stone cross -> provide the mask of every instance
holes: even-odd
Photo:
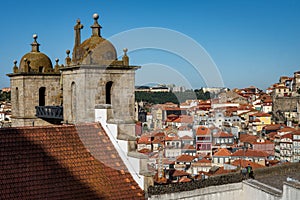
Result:
[[[76,47],[80,45],[81,41],[81,38],[80,31],[83,27],[83,26],[80,21],[81,20],[77,19],[76,24],[74,27],[75,33],[75,45]]]

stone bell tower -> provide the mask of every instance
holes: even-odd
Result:
[[[91,27],[92,31],[92,36],[81,43],[80,32],[83,27],[79,19],[74,27],[75,33],[75,43],[72,55],[72,59],[66,59],[66,66],[60,69],[62,73],[63,91],[64,121],[70,123],[95,122],[95,108],[104,108],[109,110],[108,122],[118,124],[118,137],[121,139],[128,139],[128,137],[135,135],[134,112],[134,94],[135,72],[140,66],[129,66],[129,59],[127,55],[127,49],[124,49],[124,54],[121,60],[117,60],[117,55],[115,47],[107,40],[102,37],[100,31],[102,28],[98,22],[99,14],[93,14],[94,22]]]
[[[48,105],[59,105],[60,101],[59,97],[60,91],[60,75],[58,63],[58,59],[57,58],[55,68],[53,69],[52,63],[48,56],[38,50],[40,45],[37,41],[37,36],[35,33],[33,36],[32,50],[21,58],[19,66],[17,68],[17,61],[14,60],[13,73],[6,75],[10,78],[12,109],[12,126],[22,126],[45,125],[53,124],[53,121],[49,121],[36,117],[36,107],[44,107]]]

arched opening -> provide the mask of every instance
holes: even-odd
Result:
[[[106,83],[106,104],[111,104],[111,91],[113,83],[114,82],[110,81]]]
[[[39,106],[45,106],[45,99],[46,93],[45,95],[46,89],[45,87],[40,87],[39,90]]]
[[[75,121],[76,105],[76,86],[75,82],[72,82],[71,87],[71,113],[72,121]]]

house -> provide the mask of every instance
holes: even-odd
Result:
[[[173,183],[174,182],[179,182],[180,179],[184,177],[187,178],[191,176],[191,174],[187,172],[180,170],[174,170],[170,175],[170,177]]]
[[[292,161],[293,155],[293,134],[291,133],[290,133],[283,135],[279,135],[275,136],[275,141],[274,139],[275,145],[275,157],[277,160],[284,161]]]
[[[212,155],[212,161],[214,165],[223,166],[223,164],[229,162],[231,157],[231,153],[232,154],[229,150],[225,148],[222,148],[220,149]]]
[[[252,129],[249,131],[252,131],[253,135],[257,135],[256,134],[261,132],[261,131],[265,125],[270,125],[271,123],[271,114],[265,113],[259,112],[261,113],[257,113],[249,115],[249,129]]]
[[[173,133],[166,136],[165,139],[164,143],[165,149],[164,148],[165,157],[170,158],[174,158],[180,155],[181,155],[181,146],[182,148],[181,139],[175,134]]]
[[[202,158],[202,159],[192,163],[191,166],[192,171],[191,169],[193,175],[196,175],[200,173],[198,172],[209,172],[210,168],[211,170],[212,165],[212,161],[208,159]]]
[[[292,137],[293,143],[293,153],[292,162],[300,162],[300,131],[294,131],[292,135],[293,135],[293,139]]]
[[[184,155],[181,155],[177,157],[176,158],[175,162],[175,166],[174,166],[176,170],[181,170],[186,171],[190,173],[191,173],[191,169],[190,168],[192,163],[196,161],[197,161],[197,157],[189,155],[188,155],[182,154]]]
[[[213,140],[213,146],[214,146],[213,148],[217,146],[218,147],[227,148],[231,147],[234,143],[234,138],[233,134],[221,131],[217,131],[219,132],[212,134]]]
[[[203,126],[199,126],[196,131],[196,149],[198,154],[206,154],[204,155],[210,154],[211,156],[212,150],[212,137],[211,130],[208,128]]]
[[[267,152],[255,150],[249,149],[241,149],[239,150],[238,150],[233,153],[232,152],[231,159],[234,160],[239,160],[237,159],[248,160],[257,163],[265,165],[265,160],[268,158],[269,154]]]
[[[138,139],[137,144],[137,150],[139,151],[143,149],[150,149],[148,150],[152,151],[152,146],[151,137],[148,135],[143,135]]]

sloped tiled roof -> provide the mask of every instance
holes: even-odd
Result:
[[[229,138],[234,137],[232,133],[228,133],[221,131],[219,132],[218,132],[215,134],[213,134],[214,139],[215,138],[219,138],[217,137],[222,138]]]
[[[151,138],[148,136],[141,136],[138,141],[138,144],[151,144]]]
[[[180,137],[182,141],[183,140],[195,140],[191,137],[186,135],[182,137]]]
[[[176,158],[177,163],[178,162],[191,162],[197,157],[193,156],[184,154],[179,156]]]
[[[0,199],[106,199],[141,199],[145,199],[144,194],[129,172],[109,138],[100,124],[96,123],[75,126],[73,125],[42,127],[33,127],[11,128],[0,129]]]
[[[266,151],[261,151],[249,149],[245,150],[247,151],[239,150],[237,151],[232,154],[231,156],[234,156],[232,157],[236,156],[241,157],[239,156],[254,157],[265,157],[269,156],[269,153],[265,152]]]
[[[231,152],[225,148],[222,148],[218,150],[213,156],[230,156],[231,154]]]
[[[184,171],[180,170],[175,170],[173,174],[171,175],[174,177],[186,176],[190,175],[190,174]]]
[[[210,135],[210,131],[211,132],[209,128],[202,126],[201,126],[197,128],[196,135]]]
[[[244,160],[238,159],[239,160],[234,160],[231,164],[235,166],[242,166],[243,168],[248,166],[249,165],[253,168],[251,169],[256,169],[266,167],[264,166],[254,162],[252,162],[248,160]]]
[[[191,182],[191,179],[186,177],[181,177],[183,178],[180,178],[179,182]]]
[[[187,144],[183,146],[182,149],[187,150],[196,150],[196,149],[193,145]]]

